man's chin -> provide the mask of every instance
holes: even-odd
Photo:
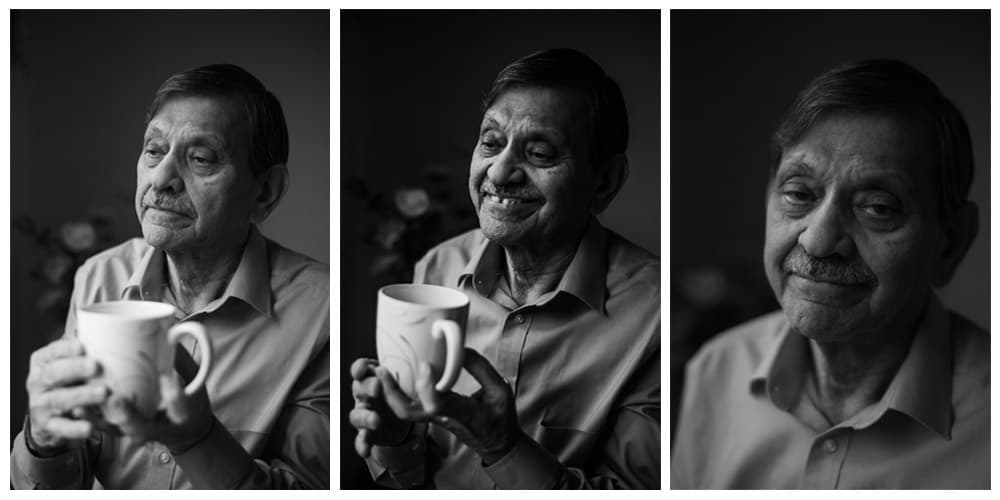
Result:
[[[522,241],[527,233],[526,228],[519,224],[497,220],[489,217],[480,216],[480,227],[484,234],[491,242],[503,246],[514,245]]]
[[[175,250],[183,246],[185,239],[177,231],[154,224],[145,221],[142,225],[143,237],[147,244],[161,250],[168,251]]]
[[[811,302],[799,299],[791,303],[786,303],[782,305],[791,330],[808,338],[820,342],[834,342],[849,341],[857,331],[855,317],[852,310]]]

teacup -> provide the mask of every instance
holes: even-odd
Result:
[[[383,287],[378,292],[376,336],[379,363],[394,375],[401,389],[411,397],[415,396],[415,382],[420,362],[426,362],[430,365],[432,378],[438,391],[447,391],[454,385],[461,371],[463,363],[465,332],[469,306],[469,298],[462,292],[441,286],[421,284],[396,284]]]
[[[172,373],[176,346],[182,336],[189,335],[196,339],[201,351],[201,364],[196,375],[184,389],[185,394],[192,395],[203,387],[212,363],[212,347],[201,323],[189,321],[174,325],[176,308],[169,304],[150,301],[110,301],[97,303],[80,308],[77,313],[77,335],[88,356],[98,360],[102,369],[101,378],[113,393],[126,397],[143,416],[152,416],[160,406],[159,375]]]

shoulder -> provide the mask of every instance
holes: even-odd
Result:
[[[609,293],[613,295],[629,290],[653,294],[659,300],[660,284],[660,258],[653,253],[633,243],[612,230],[605,228],[606,240],[606,250],[608,262],[608,275],[607,280]]]
[[[276,290],[288,287],[315,289],[319,293],[329,294],[330,271],[329,265],[287,248],[272,240],[265,238],[271,276],[272,288]]]
[[[448,239],[432,248],[415,265],[415,281],[424,283],[448,285],[454,285],[459,275],[487,241],[486,237],[478,227]]]
[[[785,320],[782,310],[777,310],[735,326],[718,334],[702,346],[689,363],[689,370],[695,372],[710,373],[731,372],[735,369],[751,372],[762,362],[767,352],[778,340],[784,329]]]
[[[989,333],[968,319],[954,312],[949,312],[949,323],[951,332],[953,349],[953,397],[956,403],[956,410],[969,404],[980,408],[984,403],[988,407],[990,399],[990,346],[991,342]]]

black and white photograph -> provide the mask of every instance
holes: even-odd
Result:
[[[990,489],[990,335],[989,284],[990,198],[990,11],[670,11],[670,55],[670,489]]]
[[[330,489],[330,11],[10,11],[11,19],[11,137],[10,476],[11,489]]]
[[[661,489],[660,251],[661,106],[660,11],[344,11],[340,13],[341,226],[340,231],[340,486],[344,489]]]

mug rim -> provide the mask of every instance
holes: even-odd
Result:
[[[155,301],[129,300],[115,300],[94,303],[78,308],[78,315],[89,315],[125,320],[137,320],[160,319],[173,317],[176,312],[176,307],[167,303]],[[128,307],[127,311],[114,309]]]
[[[470,299],[464,292],[451,288],[438,285],[417,283],[398,283],[383,286],[378,291],[379,297],[396,303],[412,307],[421,307],[439,309],[458,309],[466,307],[470,304]],[[389,294],[395,290],[408,289],[413,289],[416,288],[428,288],[434,290],[439,293],[449,296],[450,301],[431,304],[410,301]]]

